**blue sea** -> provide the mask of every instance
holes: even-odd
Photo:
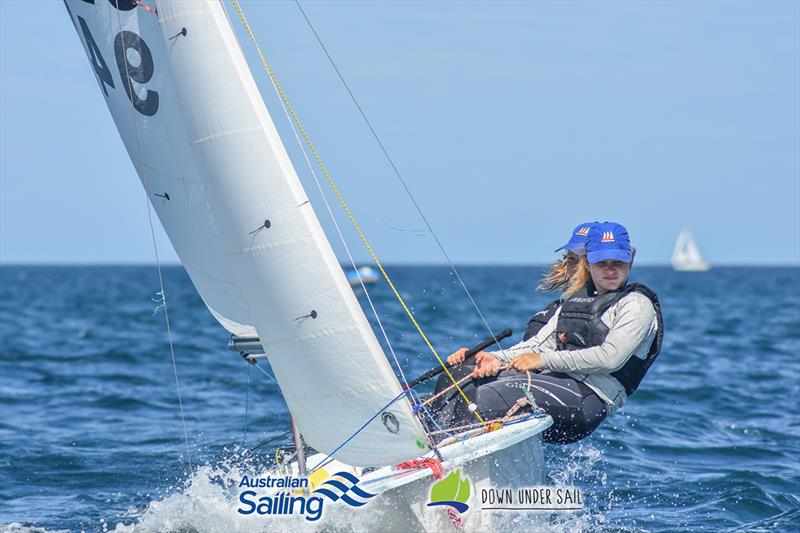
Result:
[[[168,307],[192,464],[188,463],[163,312],[153,300],[160,286],[153,266],[5,266],[0,271],[0,529],[12,531],[229,531],[236,507],[217,481],[224,473],[270,462],[274,445],[287,443],[288,413],[276,386],[227,348],[228,333],[213,320],[181,267],[164,268]],[[800,531],[800,268],[715,268],[705,273],[679,273],[666,268],[636,267],[632,276],[660,293],[667,330],[662,355],[629,403],[582,443],[545,447],[548,482],[577,486],[583,492],[584,511],[549,516],[546,531]],[[486,337],[486,329],[448,268],[401,266],[388,269],[431,340],[443,354]],[[519,339],[529,317],[554,297],[534,291],[542,268],[532,267],[463,267],[460,272],[493,329],[512,328]],[[383,281],[369,289],[407,374],[412,377],[436,365]],[[327,525],[326,531],[385,530],[381,522]],[[287,528],[254,517],[251,530],[283,531]],[[277,436],[277,441],[246,454],[249,449]]]

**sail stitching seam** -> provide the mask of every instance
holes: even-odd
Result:
[[[193,146],[194,145],[200,144],[214,140],[218,140],[228,136],[252,133],[260,133],[264,130],[258,125],[257,127],[243,128],[214,133],[192,141]]]
[[[261,251],[265,251],[285,246],[308,243],[314,241],[309,237],[305,237],[303,238],[290,239],[279,241],[271,242],[244,248],[235,252],[226,252],[226,257],[233,257]]]

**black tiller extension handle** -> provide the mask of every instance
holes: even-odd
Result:
[[[491,337],[487,338],[466,352],[464,362],[460,364],[466,363],[468,359],[473,358],[476,354],[494,344],[512,335],[512,331],[509,327]],[[443,366],[429,370],[416,379],[409,383],[407,388],[409,389],[436,376],[444,371]]]

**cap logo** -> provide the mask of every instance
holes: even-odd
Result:
[[[580,236],[585,236],[588,234],[590,227],[586,226],[579,229],[575,232],[575,235]]]
[[[612,231],[604,231],[601,240],[602,244],[603,243],[615,242],[614,236]]]

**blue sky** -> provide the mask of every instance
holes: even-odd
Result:
[[[800,252],[800,2],[706,2],[303,2],[308,14],[451,257],[461,263],[527,264],[550,261],[575,224],[594,219],[619,221],[628,226],[642,263],[667,263],[681,227],[691,226],[703,253],[713,263],[799,263]],[[61,2],[0,0],[0,260],[4,263],[150,263],[153,255],[144,194],[116,130],[80,42]],[[241,2],[268,57],[318,149],[384,261],[438,263],[444,260],[429,237],[420,234],[421,223],[293,2]],[[274,105],[272,90],[238,24],[234,24],[268,105]],[[307,189],[312,187],[295,145],[286,142]],[[156,238],[162,259],[178,261],[161,231]],[[272,116],[282,133],[288,132],[283,114],[272,106]],[[367,258],[350,230],[347,236],[360,261]],[[325,211],[316,209],[325,227],[330,228]]]

